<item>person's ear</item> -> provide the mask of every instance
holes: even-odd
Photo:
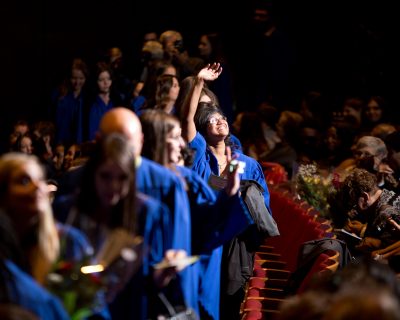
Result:
[[[361,196],[358,199],[358,204],[359,208],[363,210],[367,209],[370,205],[369,203],[370,195],[366,192],[362,192]]]

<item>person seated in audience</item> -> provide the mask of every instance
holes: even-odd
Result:
[[[181,78],[185,78],[189,76],[197,74],[205,65],[204,60],[198,57],[190,56],[189,52],[185,46],[181,33],[177,31],[173,30],[166,30],[160,35],[159,40],[163,47],[165,59],[173,63],[177,69],[179,74]]]
[[[385,139],[385,143],[387,147],[388,151],[388,163],[390,167],[394,170],[394,171],[393,175],[398,182],[400,179],[400,131],[395,131],[387,136]]]
[[[279,314],[274,318],[277,320],[311,320],[324,319],[328,320],[359,319],[376,320],[374,319],[400,320],[400,303],[399,305],[400,291],[399,282],[395,272],[387,265],[367,258],[363,258],[358,261],[349,264],[329,277],[322,278],[314,283],[313,287],[301,295],[296,295],[288,298],[283,301],[280,307]]]
[[[388,165],[387,160],[388,151],[384,141],[379,138],[371,136],[362,136],[357,141],[353,147],[353,158],[343,161],[335,170],[341,175],[343,180],[350,171],[355,168],[362,168],[376,175],[377,177],[379,187],[394,190],[398,187],[398,183],[393,175],[394,172],[392,168]]]
[[[380,124],[387,122],[390,120],[388,112],[384,97],[379,96],[371,96],[363,106],[362,111],[362,127],[365,132],[371,131],[375,127]]]
[[[385,141],[386,137],[397,130],[395,126],[389,123],[380,123],[373,127],[371,131],[371,135],[378,138],[383,139],[381,140]]]
[[[34,149],[34,140],[31,134],[28,131],[28,133],[18,136],[14,143],[11,147],[10,151],[19,152],[28,154],[32,154]]]
[[[388,190],[379,188],[376,176],[366,170],[357,168],[353,170],[340,187],[340,191],[343,196],[343,200],[349,210],[349,219],[345,227],[349,231],[358,235],[363,239],[357,248],[362,251],[371,252],[374,250],[387,247],[400,239],[400,233],[394,224],[400,222],[400,195]]]

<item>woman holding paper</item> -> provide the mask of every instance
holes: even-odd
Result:
[[[94,249],[95,257],[93,264],[101,264],[105,269],[104,275],[107,285],[106,296],[112,319],[147,319],[152,316],[147,311],[156,312],[158,302],[156,293],[168,284],[181,267],[173,262],[178,258],[185,256],[185,252],[178,250],[170,250],[172,227],[166,207],[156,200],[136,191],[135,174],[135,159],[133,147],[121,134],[109,134],[100,141],[84,169],[82,184],[76,198],[70,201],[71,207],[67,221],[85,233]],[[152,268],[164,260],[170,263],[169,268]]]

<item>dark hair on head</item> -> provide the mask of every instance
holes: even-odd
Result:
[[[108,72],[112,79],[113,74],[111,65],[105,62],[101,61],[96,64],[95,73],[95,79],[97,82],[97,79],[102,72]]]
[[[381,263],[374,260],[368,256],[362,256],[353,261],[338,272],[333,277],[333,282],[338,289],[342,289],[345,287],[350,288],[356,286],[361,289],[366,287],[383,286],[389,288],[394,293],[397,298],[400,298],[400,287],[394,271],[386,264]]]
[[[83,175],[82,184],[77,201],[78,209],[85,214],[92,215],[96,220],[96,205],[99,201],[96,189],[95,180],[96,173],[100,166],[108,161],[112,161],[122,168],[128,174],[129,180],[129,190],[128,195],[117,204],[110,218],[110,223],[109,228],[122,227],[131,232],[136,232],[136,219],[135,200],[136,196],[135,167],[135,159],[133,145],[122,135],[115,132],[104,137],[98,142],[92,155],[85,166]]]
[[[89,69],[86,63],[80,58],[76,58],[74,59],[73,59],[71,67],[71,73],[72,75],[72,70],[77,69],[75,70],[80,70],[84,75],[87,80],[89,76]]]
[[[280,112],[279,111],[276,107],[271,104],[267,102],[264,102],[257,106],[257,110],[256,111],[260,118],[260,120],[264,122],[271,127],[271,128],[276,129],[276,125],[278,122],[280,116]]]
[[[35,140],[32,134],[28,132],[28,133],[21,135],[18,136],[15,142],[15,143],[10,146],[10,151],[19,152],[23,152],[21,151],[22,145],[22,141],[24,138],[28,138],[30,139],[32,143],[32,147],[34,146],[34,142]]]
[[[354,98],[347,98],[344,102],[343,106],[347,106],[358,111],[360,111],[362,108],[364,104],[364,101],[362,99],[353,97]]]
[[[29,129],[29,122],[26,120],[24,119],[20,119],[16,121],[13,125],[14,129],[17,126],[27,126]]]
[[[190,167],[193,165],[194,159],[194,154],[195,156],[194,150],[189,147],[186,145],[181,151],[184,163],[184,166],[189,167]]]
[[[167,166],[169,162],[167,150],[167,141],[166,143],[167,136],[173,128],[179,125],[179,119],[172,115],[160,110],[147,110],[141,114],[140,118],[144,139],[142,151],[142,155],[164,166]]]
[[[387,148],[392,150],[395,152],[399,152],[400,150],[400,131],[395,131],[386,136],[386,137],[384,141]]]
[[[218,33],[209,33],[207,34],[203,34],[203,36],[207,37],[212,49],[211,53],[209,57],[205,57],[207,61],[212,62],[210,61],[214,62],[225,63],[226,61],[223,44],[224,44],[224,40],[220,34]]]
[[[160,75],[157,79],[156,93],[155,96],[156,107],[159,109],[164,110],[167,104],[170,100],[170,96],[169,95],[170,91],[173,86],[173,82],[175,78],[179,83],[178,77],[174,76],[175,75],[163,74],[165,75]]]
[[[372,101],[374,101],[378,104],[381,109],[384,109],[385,107],[385,98],[381,97],[383,96],[378,96],[376,95],[374,96],[370,96],[368,100],[367,99],[367,104]]]
[[[377,176],[364,169],[356,168],[347,176],[342,185],[341,189],[343,193],[341,194],[346,197],[345,201],[349,204],[356,204],[359,197],[361,197],[364,192],[369,194],[374,191],[378,190],[377,181]]]
[[[63,83],[59,86],[58,91],[59,89],[59,94],[57,98],[60,99],[64,98],[68,93],[68,92],[72,90],[71,79],[73,70],[80,70],[83,74],[86,80],[89,79],[89,69],[86,63],[80,58],[74,58],[69,68],[67,76],[63,81]]]

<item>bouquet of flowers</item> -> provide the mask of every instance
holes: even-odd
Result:
[[[54,294],[60,298],[66,310],[73,320],[83,319],[92,314],[96,310],[100,310],[105,307],[103,298],[105,289],[105,284],[99,272],[103,271],[100,265],[94,266],[89,266],[89,259],[85,259],[80,262],[74,262],[58,261],[55,265],[52,272],[47,276],[47,288]]]
[[[103,312],[105,311],[107,302],[112,301],[115,296],[124,286],[135,272],[140,268],[142,259],[142,247],[143,239],[139,236],[133,236],[123,229],[118,228],[109,232],[106,238],[96,254],[87,255],[80,261],[66,261],[62,259],[56,262],[51,273],[47,277],[47,288],[54,294],[59,297],[72,320],[79,320],[84,319],[91,315]],[[98,262],[93,265],[93,261]]]
[[[321,216],[329,218],[329,209],[330,207],[328,201],[329,196],[336,191],[335,186],[335,182],[337,178],[334,174],[328,174],[325,176],[321,174],[315,164],[303,164],[299,166],[298,174],[297,174],[295,179],[296,185],[296,189],[298,196],[319,211]]]

